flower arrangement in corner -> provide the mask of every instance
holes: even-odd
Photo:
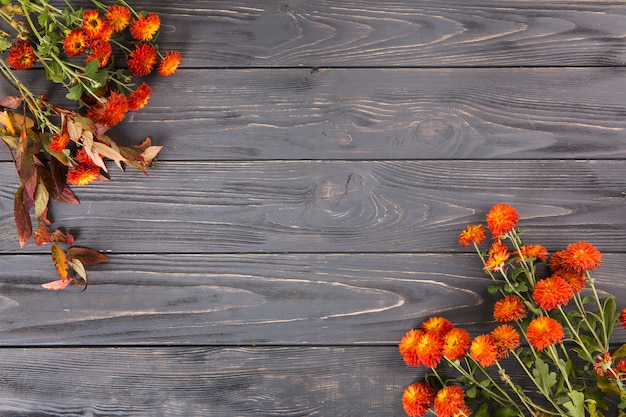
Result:
[[[429,367],[423,379],[406,387],[402,398],[403,408],[410,417],[417,417],[432,413],[439,417],[505,417],[532,416],[603,417],[609,408],[606,399],[613,396],[620,416],[626,416],[626,344],[610,353],[610,338],[618,320],[626,327],[626,308],[619,315],[613,296],[600,297],[590,273],[601,264],[602,254],[588,242],[574,243],[550,256],[547,249],[539,244],[523,244],[517,224],[520,218],[514,207],[499,203],[486,214],[486,224],[494,239],[485,251],[478,246],[486,239],[487,231],[482,224],[470,225],[459,235],[459,243],[465,246],[473,245],[482,261],[483,269],[493,280],[488,289],[491,295],[500,295],[494,306],[493,315],[498,325],[489,333],[470,337],[469,333],[443,317],[430,317],[417,329],[409,330],[399,344],[400,354],[409,367]]]
[[[124,119],[127,112],[141,110],[148,102],[152,92],[148,83],[135,81],[135,77],[143,77],[155,71],[164,77],[173,74],[181,63],[181,56],[177,51],[160,52],[156,41],[160,27],[160,16],[155,12],[136,11],[124,0],[108,5],[92,0],[93,9],[75,8],[66,0],[63,8],[53,6],[46,0],[0,0],[0,30],[0,48],[0,75],[18,94],[0,97],[0,136],[15,163],[20,182],[14,198],[14,215],[21,248],[33,237],[37,245],[50,244],[53,261],[61,278],[43,285],[49,289],[63,289],[72,282],[79,286],[88,284],[85,267],[108,260],[105,255],[89,248],[74,246],[74,237],[69,233],[51,229],[48,208],[51,200],[77,204],[78,200],[69,186],[83,186],[98,180],[106,180],[107,167],[103,159],[111,159],[121,170],[127,165],[145,172],[153,163],[162,147],[153,146],[149,137],[138,145],[131,147],[121,146],[105,133]],[[46,95],[33,92],[17,72],[40,68],[47,79],[65,89],[70,106],[51,103]],[[127,68],[117,68],[114,61],[116,56],[125,56]],[[36,222],[36,230],[31,219],[32,211]]]

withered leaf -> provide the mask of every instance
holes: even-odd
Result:
[[[2,107],[10,109],[16,109],[20,107],[23,101],[24,100],[20,97],[14,96],[3,96],[5,97],[0,97],[0,107]]]
[[[41,286],[46,289],[51,290],[63,290],[74,280],[71,278],[68,279],[63,279],[57,280],[42,284]]]
[[[73,235],[67,232],[63,232],[58,229],[56,230],[50,234],[50,238],[52,242],[66,243],[72,245],[76,242],[75,241]]]
[[[18,236],[20,243],[20,247],[23,247],[30,238],[32,234],[32,224],[29,213],[30,207],[25,206],[24,197],[24,187],[23,185],[18,188],[14,197],[14,217],[17,228]]]
[[[47,188],[47,184],[40,178],[37,186],[35,198],[35,206],[34,204],[36,218],[45,218],[50,196]]]
[[[95,265],[107,261],[109,258],[105,255],[101,253],[89,248],[79,247],[73,247],[68,249],[67,254],[68,259],[76,259],[81,261],[83,265]]]
[[[44,224],[40,219],[39,224],[37,229],[33,235],[33,237],[37,245],[40,246],[44,244],[52,242],[51,241],[51,237],[49,232],[45,224]]]
[[[53,243],[51,251],[52,257],[54,263],[58,273],[61,279],[67,279],[68,275],[68,267],[66,254],[63,250],[59,245]]]

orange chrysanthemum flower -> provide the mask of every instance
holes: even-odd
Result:
[[[507,323],[520,320],[526,317],[527,313],[527,309],[523,299],[516,295],[511,294],[506,296],[502,299],[498,300],[494,305],[494,310],[493,315],[496,321],[500,323]]]
[[[65,52],[68,56],[73,57],[77,56],[85,52],[88,45],[88,39],[84,31],[79,29],[75,29],[68,34],[63,41],[64,49]]]
[[[574,296],[574,292],[571,286],[561,277],[557,275],[553,275],[537,282],[533,291],[532,297],[536,304],[541,308],[547,311],[549,311],[559,306],[567,304]]]
[[[416,349],[419,361],[428,367],[435,368],[441,361],[443,353],[443,338],[433,333],[423,332],[418,339]]]
[[[88,116],[96,123],[106,126],[112,126],[116,125],[123,120],[128,109],[128,103],[127,99],[123,94],[113,91],[108,97],[106,103],[100,103],[88,109],[87,112]]]
[[[88,164],[79,164],[70,169],[67,174],[67,180],[70,184],[75,185],[86,185],[98,179],[100,175],[100,168],[94,165]]]
[[[623,328],[624,327],[626,330],[626,308],[624,308],[620,313],[619,317],[619,321]]]
[[[421,329],[425,331],[436,335],[439,337],[443,337],[446,333],[454,328],[453,323],[447,319],[442,317],[431,317],[425,321],[421,325]]]
[[[167,76],[171,75],[176,72],[181,62],[182,58],[181,54],[176,51],[171,52],[167,51],[165,56],[162,60],[159,66],[158,71],[161,76]]]
[[[113,5],[108,7],[105,13],[105,19],[108,24],[111,28],[113,32],[117,33],[121,32],[129,26],[131,19],[131,12],[129,8],[125,6],[121,5]]]
[[[570,270],[578,272],[582,272],[592,270],[600,266],[602,255],[594,246],[586,242],[582,241],[577,243],[571,244],[566,248],[562,255],[564,265]]]
[[[470,346],[470,356],[483,367],[487,367],[495,364],[498,359],[498,348],[494,339],[491,335],[486,334],[475,337]]]
[[[129,96],[128,100],[128,104],[129,110],[135,111],[140,109],[144,107],[148,102],[151,95],[151,89],[148,84],[144,82]]]
[[[542,350],[556,343],[560,343],[565,336],[561,324],[549,317],[543,316],[531,320],[526,332],[526,337],[529,343],[537,350]]]
[[[33,46],[28,41],[18,41],[13,43],[8,52],[7,61],[11,67],[17,70],[26,70],[32,68],[37,60],[37,56],[35,54]]]
[[[510,255],[508,248],[499,241],[497,241],[491,247],[488,254],[489,256],[485,264],[484,269],[492,271],[503,271],[507,261],[509,259]]]
[[[158,31],[160,27],[160,19],[157,13],[151,12],[146,15],[142,15],[137,19],[132,19],[132,25],[130,29],[131,35],[136,39],[142,41],[148,41],[152,40],[154,36]]]
[[[422,330],[411,329],[404,335],[399,344],[399,350],[402,357],[405,362],[408,366],[415,367],[423,365],[419,359],[417,351],[417,347],[418,341],[423,332]]]
[[[520,346],[521,342],[521,337],[517,330],[508,324],[504,324],[497,327],[489,334],[495,342],[497,348],[498,356],[498,360],[508,356],[508,352],[513,349],[515,349]]]
[[[89,55],[85,58],[85,62],[88,63],[96,59],[99,63],[99,68],[103,68],[107,65],[112,54],[112,49],[111,44],[107,42],[99,39],[96,39],[89,42],[88,48],[90,51]]]
[[[483,242],[486,237],[486,231],[481,223],[476,225],[468,225],[460,234],[458,238],[458,242],[463,246],[467,247],[474,243],[479,244]]]
[[[549,266],[552,272],[556,272],[565,269],[567,269],[565,265],[564,250],[560,250],[562,251],[558,251],[554,252],[550,258],[549,262]]]
[[[403,394],[402,400],[404,411],[411,417],[421,417],[425,415],[433,404],[434,398],[434,389],[428,384],[424,382],[419,382],[412,384],[406,388]]]
[[[520,247],[520,251],[515,251],[515,256],[520,256],[528,260],[535,260],[546,261],[547,259],[548,252],[546,248],[540,245],[525,245]]]
[[[87,153],[84,148],[80,148],[77,152],[74,158],[78,164],[83,165],[87,165],[96,166],[96,165],[91,158]]]
[[[63,151],[67,146],[69,144],[70,138],[69,134],[67,130],[63,129],[60,133],[56,133],[52,135],[52,140],[50,143],[50,149],[59,152]]]
[[[144,76],[150,74],[155,67],[158,61],[156,49],[151,45],[144,43],[139,43],[129,55],[128,66],[129,70],[136,76]]]
[[[609,352],[605,352],[604,355],[597,355],[596,360],[594,364],[594,370],[598,375],[603,376],[608,373],[610,375],[614,359]]]
[[[465,415],[470,416],[471,412],[465,403],[465,393],[460,386],[453,385],[444,387],[437,392],[434,399],[434,408],[435,412],[438,417],[453,417]]]
[[[82,28],[85,32],[88,37],[92,39],[99,38],[102,33],[106,31],[107,27],[106,23],[102,20],[98,11],[96,10],[88,10],[83,13],[83,19]]]
[[[448,331],[443,340],[443,356],[450,360],[460,360],[465,357],[469,349],[471,342],[470,334],[466,330],[459,328],[454,328]]]
[[[563,269],[554,272],[554,274],[560,276],[569,284],[575,294],[581,291],[585,288],[587,283],[586,276],[582,273],[577,272]]]
[[[499,237],[515,229],[516,225],[520,218],[515,208],[512,207],[506,204],[497,204],[490,209],[486,216],[487,225],[494,237]]]

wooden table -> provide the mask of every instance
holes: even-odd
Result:
[[[420,377],[422,371],[405,367],[396,346],[405,331],[433,314],[443,315],[475,335],[492,329],[491,302],[478,259],[457,244],[456,237],[466,224],[480,222],[491,205],[504,201],[518,208],[528,243],[542,243],[552,251],[582,239],[595,244],[605,255],[597,277],[599,288],[617,295],[619,308],[626,307],[624,280],[626,233],[626,3],[615,1],[485,1],[467,0],[399,1],[293,0],[168,1],[132,1],[132,5],[162,14],[161,48],[179,50],[184,56],[182,67],[172,78],[148,78],[154,90],[150,105],[114,129],[112,136],[131,144],[148,135],[165,148],[148,178],[135,171],[111,171],[111,181],[76,189],[82,205],[55,205],[51,213],[58,227],[69,224],[79,243],[108,253],[110,261],[91,269],[89,290],[46,291],[38,285],[55,278],[48,249],[30,244],[20,251],[12,216],[12,197],[18,181],[8,154],[0,152],[0,416],[402,416],[402,389]],[[626,331],[615,333],[616,344],[626,341]]]

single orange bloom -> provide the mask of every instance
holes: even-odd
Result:
[[[497,204],[490,209],[486,216],[487,225],[494,237],[499,237],[515,229],[516,225],[520,218],[515,208],[512,207],[506,204]]]
[[[614,370],[618,375],[619,378],[623,380],[626,373],[626,359],[620,359],[620,360],[615,367]]]
[[[418,339],[416,349],[419,361],[428,367],[435,368],[441,361],[443,353],[443,339],[434,333],[423,332]]]
[[[605,352],[604,355],[597,355],[597,359],[594,365],[594,370],[598,375],[603,376],[608,373],[610,376],[614,358],[610,354],[609,352]]]
[[[600,266],[602,255],[594,246],[586,242],[582,241],[577,243],[571,244],[566,248],[563,254],[564,259],[563,262],[567,268],[576,272],[582,272],[595,269]]]
[[[427,332],[432,333],[440,337],[444,337],[446,333],[454,328],[453,323],[447,319],[442,317],[431,317],[425,321],[421,325],[421,329]]]
[[[546,248],[540,245],[525,245],[520,248],[520,252],[516,251],[514,254],[522,257],[528,260],[535,260],[546,261],[547,259],[548,252]]]
[[[496,321],[502,323],[506,323],[520,320],[526,317],[527,313],[527,309],[523,299],[516,295],[511,294],[506,296],[495,303],[493,315]]]
[[[464,412],[468,417],[471,413],[471,412],[465,403],[465,393],[461,386],[452,385],[444,387],[437,392],[434,399],[434,409],[437,417],[450,417],[461,416]]]
[[[425,415],[433,404],[434,398],[434,389],[428,384],[424,382],[417,382],[407,387],[403,394],[402,400],[404,411],[411,417],[421,417]]]
[[[555,272],[561,270],[566,269],[565,260],[565,252],[566,251],[562,250],[561,251],[557,251],[550,257],[549,266],[552,272]]]
[[[107,26],[105,22],[101,18],[99,12],[96,10],[88,10],[83,13],[83,19],[82,28],[85,32],[88,37],[92,39],[99,38],[102,32],[106,30]]]
[[[128,66],[129,70],[136,76],[144,76],[150,74],[157,64],[157,52],[153,46],[145,43],[139,43],[129,55]]]
[[[142,15],[137,19],[132,18],[132,25],[130,29],[131,35],[137,40],[144,41],[148,41],[152,40],[154,36],[158,31],[160,27],[160,18],[157,13],[152,12],[146,15]]]
[[[443,348],[442,350],[443,356],[450,360],[462,360],[466,355],[469,349],[471,342],[470,334],[465,330],[460,328],[453,328],[444,336],[443,343]]]
[[[483,269],[493,271],[503,271],[510,256],[510,253],[507,247],[498,241],[492,245],[489,251],[489,256],[487,260]]]
[[[563,269],[554,272],[554,274],[562,277],[572,288],[573,292],[577,293],[581,291],[585,288],[587,283],[586,276],[582,273],[577,272]]]
[[[520,346],[521,342],[521,338],[519,332],[511,326],[507,324],[496,327],[490,334],[494,341],[495,341],[498,353],[498,360],[508,356],[508,352],[513,349],[515,349]]]
[[[561,324],[549,317],[543,316],[531,320],[526,332],[526,337],[529,343],[537,350],[542,350],[556,343],[560,343],[565,336]]]
[[[151,89],[148,84],[144,82],[129,96],[128,100],[128,104],[129,110],[135,111],[140,109],[144,107],[148,102],[151,95]]]
[[[574,292],[571,286],[561,277],[557,275],[553,275],[537,282],[533,291],[532,297],[536,304],[541,308],[547,311],[549,311],[562,305],[566,305],[574,296]]]
[[[69,144],[70,138],[69,134],[65,128],[60,133],[56,133],[52,135],[52,140],[50,143],[50,149],[59,152],[63,151],[67,146]]]
[[[417,351],[418,340],[423,332],[424,331],[420,330],[410,329],[403,337],[400,342],[398,347],[401,355],[403,359],[407,365],[413,367],[417,367],[422,365],[422,363],[419,359]]]
[[[90,41],[88,47],[90,51],[89,55],[85,58],[85,62],[88,63],[96,59],[99,63],[99,68],[103,68],[107,65],[112,54],[112,49],[111,44],[107,42],[99,39],[95,39]]]
[[[467,247],[474,243],[479,244],[483,242],[486,237],[486,231],[481,223],[474,225],[468,225],[460,234],[458,238],[458,242],[463,246]]]
[[[37,56],[35,54],[33,46],[27,41],[20,40],[12,44],[8,52],[7,61],[11,67],[17,70],[26,70],[32,68],[37,60]]]
[[[87,165],[94,166],[95,168],[96,165],[91,158],[87,153],[84,148],[80,148],[77,152],[74,158],[78,164],[83,165]]]
[[[626,330],[626,308],[624,308],[621,312],[619,316],[619,321],[623,328],[624,327]]]
[[[470,346],[470,356],[483,367],[488,367],[494,365],[498,359],[498,350],[496,342],[492,336],[487,334],[476,336]]]
[[[68,34],[63,41],[64,49],[65,52],[68,56],[73,57],[77,56],[85,52],[88,44],[88,39],[84,31],[79,29],[75,29]]]
[[[113,32],[117,33],[121,32],[129,26],[131,19],[131,12],[129,8],[125,6],[121,5],[113,5],[108,7],[105,13],[105,17],[106,21],[111,28]]]
[[[116,125],[123,120],[128,109],[128,103],[127,99],[123,94],[113,91],[110,94],[105,103],[100,103],[88,109],[87,112],[88,116],[96,123],[106,126],[112,126]]]
[[[171,52],[167,51],[165,56],[162,60],[159,66],[158,71],[161,76],[167,76],[171,75],[176,72],[181,62],[182,58],[181,54],[176,51]]]
[[[87,165],[79,164],[70,169],[67,174],[67,180],[70,184],[75,185],[86,185],[98,179],[100,175],[100,168],[96,166],[92,165]]]

